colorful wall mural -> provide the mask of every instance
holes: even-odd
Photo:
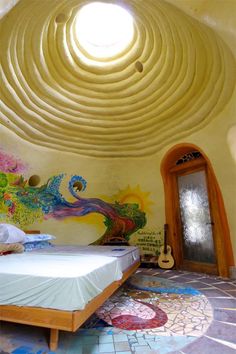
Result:
[[[16,158],[2,150],[0,150],[0,170],[1,172],[12,173],[21,173],[27,170],[27,165],[18,158]]]
[[[104,223],[106,227],[106,232],[93,243],[98,244],[102,244],[108,242],[115,241],[128,242],[131,234],[144,227],[146,223],[146,215],[144,211],[140,209],[139,204],[135,203],[121,203],[117,201],[110,203],[98,198],[82,198],[79,194],[85,190],[87,183],[85,179],[78,175],[73,175],[68,182],[68,188],[70,195],[76,200],[72,202],[65,198],[60,191],[61,184],[66,174],[59,174],[48,179],[47,183],[40,186],[31,186],[22,174],[9,172],[9,166],[12,166],[13,160],[17,172],[22,169],[24,165],[19,163],[11,156],[2,154],[0,177],[0,222],[10,222],[20,226],[22,228],[32,224],[36,221],[41,221],[53,218],[58,220],[62,220],[72,216],[79,217],[92,213],[98,213],[104,215]]]

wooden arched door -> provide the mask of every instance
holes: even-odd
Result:
[[[164,158],[161,167],[165,191],[166,213],[166,221],[169,226],[169,241],[173,249],[173,253],[177,268],[182,269],[213,274],[218,274],[222,276],[228,276],[229,266],[233,264],[233,258],[228,225],[225,211],[222,196],[209,160],[198,147],[188,144],[181,144],[170,150]]]

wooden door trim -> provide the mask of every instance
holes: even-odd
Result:
[[[181,174],[184,173],[185,169],[187,171],[190,169],[197,168],[195,169],[206,166],[206,162],[204,158],[198,158],[200,159],[190,161],[183,164],[174,166],[169,169],[169,172],[173,173],[177,173],[180,172]]]
[[[219,275],[225,277],[229,277],[229,267],[234,265],[234,261],[228,223],[222,195],[220,188],[217,181],[211,164],[208,158],[200,148],[196,145],[183,143],[176,145],[166,153],[161,164],[161,172],[163,180],[165,195],[165,206],[166,222],[169,226],[169,235],[168,240],[173,250],[173,254],[175,259],[176,267],[179,268],[181,263],[181,256],[179,230],[176,214],[176,210],[178,210],[176,203],[178,202],[177,196],[173,192],[176,188],[174,180],[175,174],[171,172],[178,168],[174,165],[178,159],[185,154],[195,150],[199,151],[203,157],[199,159],[205,161],[207,176],[208,178],[210,198],[212,203],[212,216],[214,220],[216,233],[215,239],[216,255]],[[188,162],[182,164],[187,166]],[[198,161],[198,159],[194,160],[194,161]],[[193,163],[198,164],[197,162]]]
[[[184,270],[191,269],[192,271],[204,273],[209,273],[213,275],[218,275],[218,272],[217,265],[213,264],[204,263],[200,263],[184,260],[182,269]]]

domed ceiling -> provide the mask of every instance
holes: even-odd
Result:
[[[51,0],[46,2],[42,1],[21,0],[12,11],[1,20],[1,37],[2,77],[0,122],[23,139],[32,143],[57,150],[72,152],[85,156],[102,157],[138,157],[154,154],[167,144],[179,138],[183,138],[207,125],[224,107],[232,94],[235,83],[235,64],[233,56],[225,44],[213,31],[163,0],[121,1],[134,17],[134,36],[129,46],[121,53],[108,59],[97,59],[88,55],[81,47],[76,36],[75,24],[79,9],[89,2],[76,0]]]

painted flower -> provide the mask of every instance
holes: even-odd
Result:
[[[11,203],[13,204],[9,207],[8,211],[10,214],[14,214],[16,207],[15,203]]]
[[[5,200],[10,200],[11,199],[11,195],[7,193],[4,193],[3,198]]]

